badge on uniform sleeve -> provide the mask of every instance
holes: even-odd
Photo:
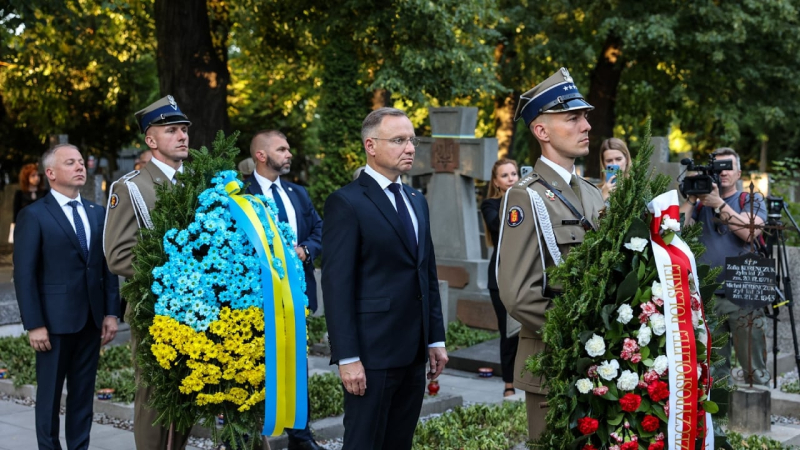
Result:
[[[514,206],[509,209],[508,215],[507,222],[510,227],[515,227],[521,224],[524,218],[524,214],[522,208],[518,206]]]
[[[555,194],[550,190],[548,189],[545,191],[545,195],[549,200],[554,201],[555,199]]]
[[[110,209],[114,209],[118,204],[119,203],[119,199],[118,194],[114,193],[115,194],[112,194],[109,200],[109,207]]]

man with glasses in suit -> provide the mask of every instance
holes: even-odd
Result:
[[[331,353],[331,364],[338,364],[344,390],[344,449],[410,450],[424,395],[426,372],[428,380],[438,377],[448,360],[444,346],[445,334],[427,203],[421,193],[401,183],[401,175],[411,170],[418,140],[411,122],[403,111],[384,107],[371,112],[362,123],[361,139],[366,153],[367,165],[357,179],[330,195],[325,204],[325,220],[322,239],[325,252],[322,269],[322,284]]]

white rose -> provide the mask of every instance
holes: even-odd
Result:
[[[660,377],[668,368],[668,360],[666,356],[662,355],[656,358],[652,367],[652,369],[656,371]]]
[[[611,380],[617,377],[619,367],[619,363],[615,360],[610,361],[605,361],[598,367],[597,372],[600,377],[606,380]]]
[[[638,252],[642,252],[646,246],[649,240],[641,238],[633,237],[629,243],[624,243],[624,247],[630,250]]]
[[[680,231],[680,224],[678,220],[672,219],[669,215],[665,215],[662,220],[661,228],[665,231],[671,231],[676,232]]]
[[[590,392],[593,388],[593,383],[587,378],[582,378],[584,379],[580,379],[576,382],[576,386],[578,390],[581,394],[585,394]]]
[[[663,299],[663,290],[662,286],[658,281],[654,281],[651,290],[653,298],[654,297],[658,298]]]
[[[635,389],[638,385],[639,378],[637,374],[628,370],[624,370],[620,376],[617,382],[617,389],[624,391],[631,391]]]
[[[617,321],[623,324],[627,324],[633,317],[633,310],[628,304],[624,304],[619,307],[617,312],[618,314]]]
[[[605,353],[606,347],[603,338],[594,334],[593,334],[592,338],[586,342],[585,347],[588,354],[593,357],[600,356]]]
[[[637,336],[638,343],[640,347],[644,347],[648,345],[651,339],[652,335],[651,329],[646,324],[642,324],[638,331]]]
[[[665,318],[662,314],[658,313],[654,313],[656,314],[651,315],[649,319],[650,323],[653,333],[659,336],[663,335],[666,331],[666,327]]]

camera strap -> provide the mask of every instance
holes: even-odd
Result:
[[[544,186],[550,191],[564,203],[574,216],[574,217],[578,219],[581,225],[585,231],[593,230],[594,228],[591,222],[572,205],[563,195],[560,191],[556,189],[547,182],[540,176],[536,181],[540,183]]]

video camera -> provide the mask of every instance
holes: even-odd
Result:
[[[768,196],[766,201],[767,205],[768,219],[780,219],[782,211],[784,207],[784,201],[783,197],[773,196]]]
[[[717,161],[714,155],[711,154],[708,165],[696,165],[691,159],[687,158],[681,160],[681,164],[687,166],[686,170],[700,172],[699,174],[685,177],[680,184],[679,188],[682,195],[687,198],[691,195],[700,195],[710,193],[713,189],[712,183],[720,184],[719,177],[720,172],[733,169],[733,160],[723,160]]]

